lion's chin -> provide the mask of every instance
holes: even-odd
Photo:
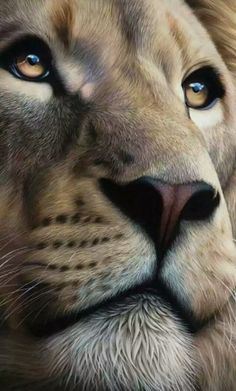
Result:
[[[24,372],[25,379],[30,377],[33,381],[42,381],[42,373],[44,373],[44,383],[51,379],[66,379],[68,390],[75,389],[70,384],[76,384],[76,390],[87,391],[132,391],[145,390],[152,391],[160,390],[171,391],[178,390],[191,391],[195,390],[195,377],[198,372],[196,363],[197,359],[191,335],[183,322],[163,300],[150,292],[128,296],[121,301],[100,309],[82,318],[72,325],[43,338],[31,338],[24,344],[22,339],[15,344],[12,338],[9,338],[6,349],[12,351],[15,363],[15,373]],[[40,366],[40,379],[38,378]]]
[[[85,390],[108,390],[112,391],[119,390],[135,391],[140,390],[174,390],[179,389],[187,391],[194,390],[194,373],[196,376],[196,359],[193,348],[191,335],[178,317],[159,297],[150,293],[143,293],[127,297],[121,302],[114,303],[110,308],[103,308],[83,319],[57,336],[54,341],[60,358],[60,344],[66,357],[62,358],[68,365],[68,373],[73,368],[73,376],[77,377],[78,389]],[[67,345],[68,351],[64,352]]]

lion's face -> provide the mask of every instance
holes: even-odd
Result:
[[[178,0],[125,0],[1,1],[0,22],[1,39],[0,46],[0,172],[0,227],[1,233],[0,294],[5,322],[1,340],[0,362],[6,371],[22,376],[25,385],[61,381],[63,389],[90,390],[195,390],[204,377],[202,366],[201,336],[228,303],[236,282],[235,255],[231,226],[224,195],[234,169],[236,115],[234,81],[210,37],[187,5]]]

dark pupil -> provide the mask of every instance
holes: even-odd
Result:
[[[190,86],[195,93],[200,93],[203,89],[204,91],[205,85],[199,82],[194,83],[190,84]]]
[[[31,65],[33,66],[39,64],[40,62],[40,58],[36,55],[31,54],[27,56],[27,62]]]

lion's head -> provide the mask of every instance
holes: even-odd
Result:
[[[0,287],[1,311],[0,354],[1,378],[6,377],[5,389],[44,389],[122,391],[224,390],[231,391],[235,388],[235,337],[234,288],[236,284],[236,257],[233,235],[235,231],[235,196],[236,116],[235,107],[236,29],[234,0],[186,2],[179,0],[1,0],[0,12]]]

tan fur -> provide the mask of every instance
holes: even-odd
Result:
[[[34,85],[16,78],[0,69],[0,84],[3,88],[0,102],[4,109],[0,116],[0,150],[5,153],[0,172],[0,305],[4,325],[0,326],[0,372],[7,373],[7,382],[0,384],[6,390],[43,390],[47,389],[85,391],[196,391],[236,391],[236,308],[235,300],[236,272],[236,254],[234,240],[236,229],[235,163],[236,149],[236,85],[236,29],[234,1],[212,0],[187,1],[188,5],[183,0],[102,0],[32,1],[20,0],[12,16],[6,4],[1,13],[6,17],[0,23],[4,32],[4,23],[23,22],[21,27],[34,35],[40,34],[51,49],[55,64],[66,92],[56,94],[47,82]],[[107,305],[80,319],[73,325],[47,338],[38,339],[29,333],[27,324],[84,310],[152,278],[156,271],[159,252],[149,235],[116,206],[102,191],[99,180],[104,178],[119,184],[125,184],[144,176],[150,176],[173,185],[204,181],[220,193],[221,201],[210,221],[182,221],[179,237],[164,258],[158,276],[157,284],[163,285],[200,327],[193,334],[189,332],[182,317],[164,297],[148,292],[130,295]],[[192,71],[209,64],[217,69],[226,91],[225,96],[211,109],[197,112],[191,109],[187,115],[181,83]],[[81,99],[86,101],[89,109],[80,109]],[[10,117],[1,124],[1,119],[9,109]]]
[[[197,1],[191,0],[186,0],[194,10],[201,21],[209,32],[221,55],[232,74],[235,78],[236,70],[235,38],[236,22],[235,18],[236,8],[236,4],[234,0],[225,1],[221,0],[213,1],[215,0],[201,0]]]
[[[56,4],[52,4],[52,10],[51,8],[52,16],[52,22],[59,39],[63,44],[63,45],[67,47],[70,43],[72,37],[72,33],[74,25],[74,12],[72,4],[70,1],[63,1],[59,0]]]

